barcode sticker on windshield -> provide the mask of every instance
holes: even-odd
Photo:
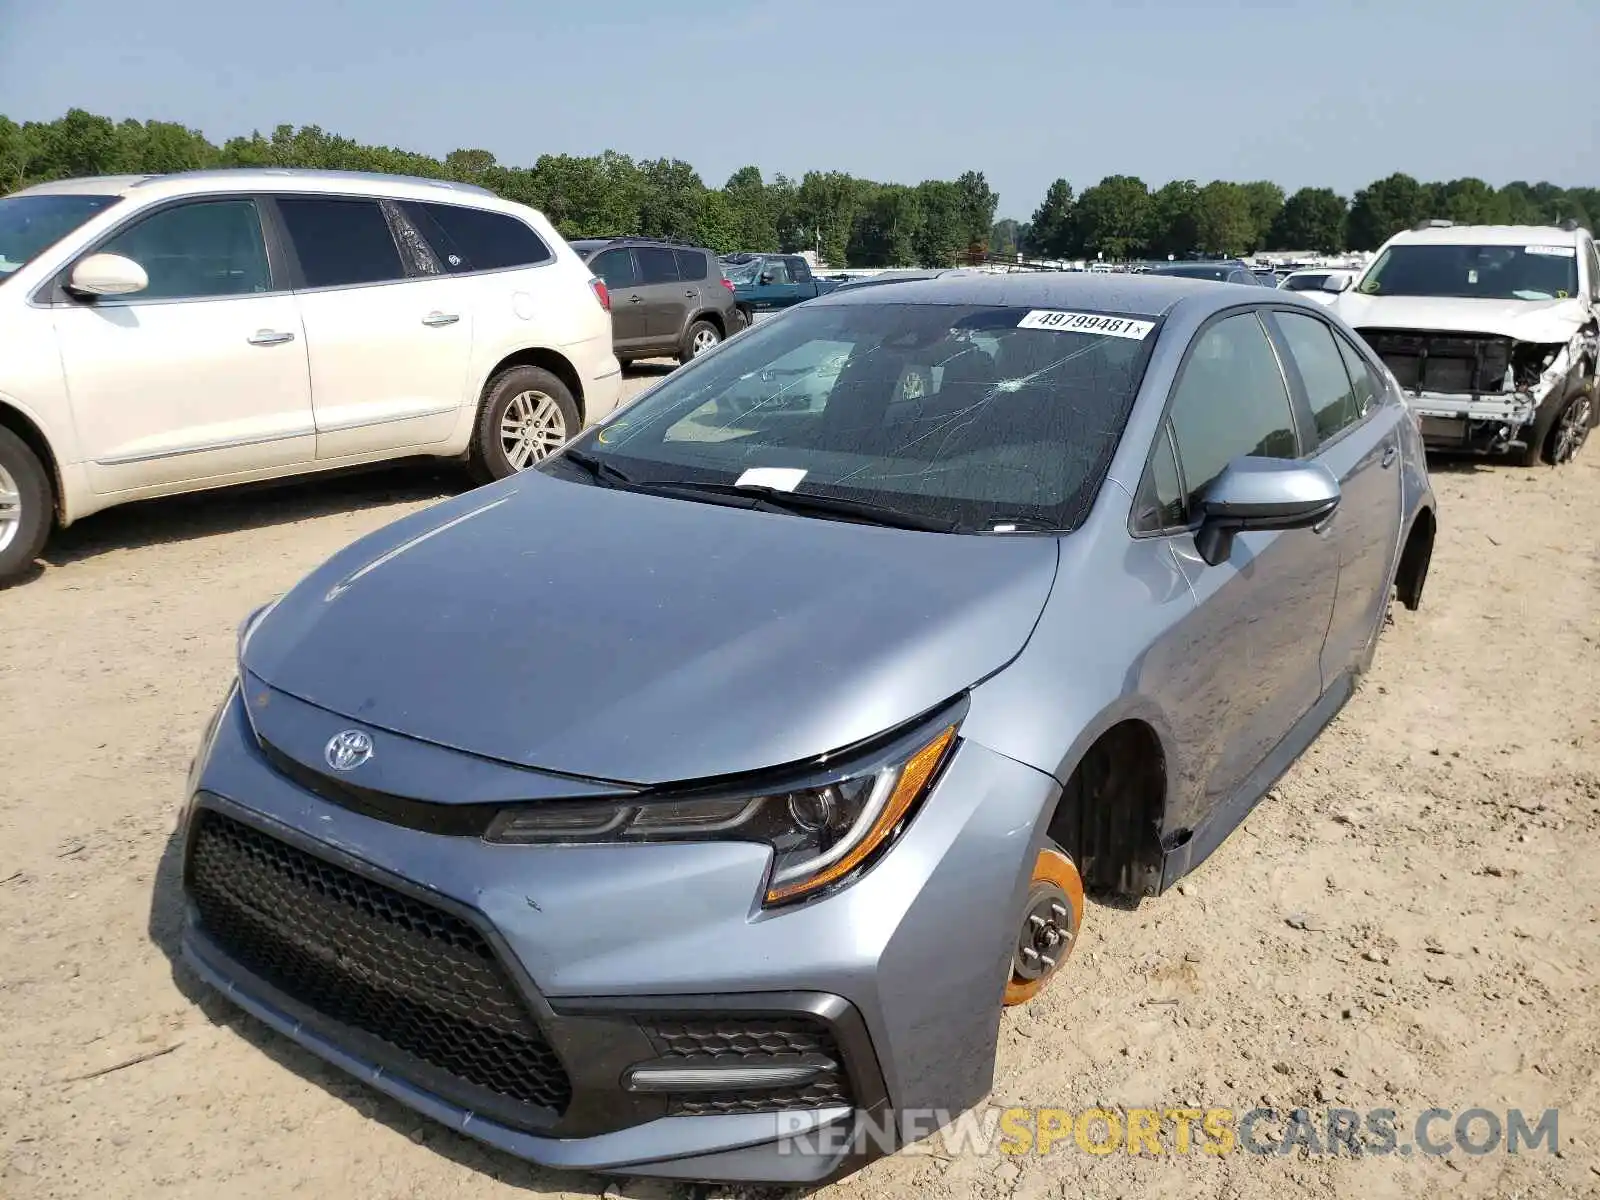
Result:
[[[1572,246],[1550,245],[1530,245],[1523,248],[1528,255],[1538,255],[1571,258],[1576,258],[1576,248]]]
[[[1154,322],[1099,314],[1054,310],[1031,310],[1020,320],[1017,327],[1110,336],[1138,340],[1145,338],[1156,327]]]
[[[756,467],[747,469],[736,481],[736,486],[763,487],[779,491],[792,492],[808,473],[806,469],[790,468]]]

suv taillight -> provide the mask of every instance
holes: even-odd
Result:
[[[722,285],[731,292],[735,291],[735,285],[730,280],[725,277],[723,277],[720,281]]]
[[[607,312],[611,312],[611,301],[608,290],[603,280],[598,277],[592,277],[589,282],[595,296],[601,305]]]

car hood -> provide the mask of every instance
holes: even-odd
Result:
[[[936,706],[1006,665],[1026,644],[1055,579],[1057,543],[1049,537],[943,535],[737,509],[591,486],[532,472],[413,515],[350,546],[295,586],[250,633],[241,656],[249,671],[278,690],[362,724],[525,767],[638,785],[709,778],[804,761],[884,732]]]
[[[1354,291],[1338,295],[1335,310],[1351,327],[1386,328],[1497,335],[1531,343],[1563,343],[1569,341],[1587,317],[1581,299],[1534,301],[1363,295]]]

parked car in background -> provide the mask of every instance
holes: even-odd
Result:
[[[704,248],[639,237],[575,239],[571,244],[606,285],[611,297],[614,347],[618,358],[625,362],[642,357],[671,356],[684,363],[744,328],[732,289],[714,253]]]
[[[1596,365],[1600,358],[1600,261],[1592,234],[1570,221],[1563,227],[1459,226],[1438,219],[1392,236],[1357,280],[1338,294],[1331,309],[1359,331],[1395,375],[1431,449],[1511,455],[1525,465],[1566,463],[1577,454],[1600,419],[1600,398],[1596,394]]]
[[[724,271],[733,287],[739,307],[749,325],[766,316],[832,291],[842,283],[843,279],[822,279],[815,276],[805,258],[798,255],[734,255],[739,261],[724,260]]]
[[[1159,276],[1211,280],[1262,287],[1262,282],[1246,264],[1237,260],[1175,262],[1154,266],[1150,273]]]
[[[27,570],[55,525],[131,500],[416,455],[466,459],[480,480],[499,478],[533,465],[619,401],[620,378],[603,287],[542,214],[475,187],[382,175],[271,169],[80,179],[44,184],[0,199],[0,506],[0,580]]]
[[[685,1179],[810,1185],[848,1172],[909,1134],[894,1114],[961,1111],[991,1092],[1002,1005],[1027,1003],[1066,965],[1083,925],[1085,886],[1133,898],[1163,892],[1206,860],[1339,711],[1372,660],[1391,600],[1419,605],[1432,547],[1434,501],[1418,436],[1388,375],[1346,326],[1293,296],[1149,277],[1047,274],[954,276],[843,291],[774,318],[679,371],[531,473],[416,513],[347,547],[242,626],[236,683],[203,735],[183,819],[184,955],[207,982],[313,1054],[467,1135],[548,1166]]]
[[[1328,268],[1311,268],[1291,271],[1276,285],[1283,290],[1300,293],[1307,299],[1326,305],[1333,303],[1339,290],[1347,286],[1358,272],[1344,269]]]

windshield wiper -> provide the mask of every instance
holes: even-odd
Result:
[[[888,506],[807,492],[803,493],[761,486],[742,486],[729,483],[653,480],[636,482],[635,486],[664,491],[697,493],[720,498],[748,498],[749,506],[794,513],[799,515],[832,516],[895,528],[932,532],[955,532],[956,522],[927,517]]]
[[[558,460],[565,460],[585,471],[598,483],[608,486],[626,486],[634,484],[632,477],[609,463],[602,460],[581,450],[567,449],[557,456]]]

